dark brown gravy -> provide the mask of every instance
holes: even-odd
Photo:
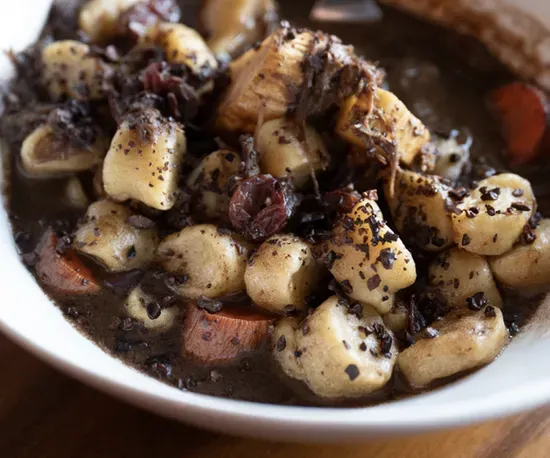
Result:
[[[417,115],[434,131],[448,131],[453,128],[466,128],[473,137],[473,155],[486,157],[496,169],[503,169],[499,128],[485,107],[486,92],[513,78],[478,43],[387,9],[381,23],[364,25],[312,24],[305,20],[312,3],[281,0],[282,16],[302,25],[321,29],[341,37],[344,42],[355,44],[360,52],[387,70],[389,87]],[[275,366],[266,349],[227,366],[207,367],[180,356],[180,326],[176,325],[166,334],[154,335],[138,327],[125,330],[123,306],[124,299],[106,287],[101,295],[92,299],[54,297],[54,301],[71,322],[108,352],[134,367],[181,389],[212,395],[265,403],[311,405],[324,404],[304,388],[286,379]],[[65,179],[44,181],[27,179],[18,170],[14,154],[11,158],[13,171],[10,182],[8,206],[15,236],[22,253],[32,250],[47,227],[73,227],[82,212],[76,213],[64,200]],[[360,401],[353,401],[353,405],[371,404],[407,396],[411,392],[396,378],[383,392]],[[541,197],[549,190],[543,179],[548,167],[541,167],[537,170],[518,170],[532,180],[535,191]],[[194,15],[192,6],[186,6],[183,22]],[[520,324],[524,316],[518,316],[517,320]]]

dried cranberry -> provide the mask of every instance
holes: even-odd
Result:
[[[361,197],[357,192],[353,191],[349,192],[345,190],[341,189],[342,190],[335,190],[324,194],[323,198],[323,202],[326,207],[330,210],[334,211],[337,213],[350,213],[358,202],[359,202]]]
[[[182,118],[186,120],[193,118],[197,113],[199,105],[199,96],[196,91],[190,83],[189,78],[191,77],[184,66],[176,64],[169,65],[165,62],[153,62],[146,67],[142,74],[143,88],[147,91],[158,95],[167,97],[167,102],[173,116],[177,118]],[[205,74],[205,78],[209,75]]]
[[[284,228],[293,212],[297,202],[296,197],[288,183],[274,178],[270,175],[257,175],[242,182],[237,188],[231,200],[229,211],[229,217],[232,224],[238,232],[253,241],[263,241]]]

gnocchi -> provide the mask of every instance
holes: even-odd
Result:
[[[258,134],[256,147],[260,156],[260,166],[262,173],[266,173],[278,178],[289,177],[297,188],[303,187],[311,179],[312,175],[327,168],[327,162],[328,154],[320,136],[314,129],[306,125],[304,130],[290,120],[282,118],[269,121],[262,125]]]
[[[112,272],[117,272],[146,267],[152,262],[158,242],[158,236],[155,228],[145,229],[139,229],[131,225],[131,218],[134,214],[130,209],[120,204],[107,200],[102,200],[93,203],[88,207],[83,224],[76,230],[73,246],[79,251],[97,260],[107,269]]]
[[[241,162],[238,154],[230,150],[218,150],[206,156],[188,177],[187,182],[188,187],[196,194],[198,201],[195,206],[203,209],[207,216],[211,218],[221,217],[222,218],[226,217],[229,208],[230,194],[235,183],[231,181],[239,174],[239,167]]]
[[[104,190],[109,197],[117,201],[125,201],[129,199],[137,200],[153,208],[160,210],[168,210],[173,207],[177,199],[179,174],[181,169],[186,151],[186,140],[183,127],[174,121],[162,117],[157,110],[151,109],[141,113],[136,117],[131,117],[121,124],[112,140],[111,145],[104,161],[102,174]]]
[[[79,148],[72,145],[69,141],[56,138],[54,131],[47,123],[38,127],[27,136],[21,146],[20,155],[22,168],[29,177],[42,178],[54,177],[88,170],[101,163],[106,150],[100,139],[88,149]]]
[[[282,314],[290,307],[302,312],[307,310],[307,299],[317,288],[323,276],[322,266],[317,263],[312,254],[310,245],[296,237],[286,234],[274,235],[264,242],[252,256],[247,265],[244,278],[247,293],[256,305],[271,312]]]
[[[128,316],[142,325],[145,329],[156,332],[164,332],[172,328],[179,311],[177,306],[172,306],[167,308],[163,308],[153,300],[155,299],[144,293],[142,289],[138,286],[132,290],[125,303],[125,309]]]
[[[458,307],[466,307],[468,299],[478,293],[482,293],[489,304],[501,309],[502,305],[501,296],[493,278],[489,263],[484,257],[457,248],[453,248],[441,255],[429,265],[428,277],[430,285],[439,290],[447,301],[449,306]]]
[[[536,209],[536,203],[530,183],[520,176],[509,173],[504,173],[481,180],[475,188],[456,205],[457,210],[452,215],[452,221],[455,237],[455,241],[463,250],[482,255],[500,255],[510,250],[521,234],[523,229]]]
[[[388,203],[394,222],[399,233],[407,240],[428,251],[440,251],[454,244],[454,235],[450,212],[447,207],[450,188],[441,182],[438,177],[420,174],[412,171],[398,169],[395,176],[394,189],[391,189],[392,181],[389,177],[384,179],[384,194]]]
[[[303,380],[314,393],[323,398],[351,398],[364,396],[377,391],[384,387],[391,377],[397,356],[393,334],[385,327],[381,318],[372,308],[364,305],[360,316],[350,313],[346,305],[339,302],[335,296],[328,299],[322,304],[298,326],[294,321],[283,319],[276,325],[274,333],[273,351],[276,359],[286,374],[299,380]]]
[[[225,233],[214,225],[203,224],[188,227],[164,239],[158,247],[157,256],[158,261],[164,269],[177,275],[178,279],[174,285],[175,292],[184,297],[191,298],[198,298],[202,296],[213,298],[246,290],[244,278],[250,247],[245,240],[238,236]]]
[[[112,73],[112,69],[99,58],[91,55],[89,45],[73,40],[63,40],[54,42],[44,47],[41,56],[43,67],[42,82],[52,101],[59,101],[69,97],[78,100],[95,100],[104,98],[105,94],[103,85]]]
[[[414,344],[399,354],[397,358],[397,365],[400,371],[411,386],[417,388],[427,387],[431,382],[489,363],[500,353],[508,341],[509,335],[502,316],[502,312],[497,308],[488,305],[484,309],[474,312],[466,310],[457,311],[435,322],[431,327],[434,331],[427,336],[422,337]]]
[[[550,220],[544,219],[539,224],[537,228],[533,230],[526,226],[527,235],[524,241],[505,253],[499,256],[489,258],[489,263],[495,279],[500,283],[509,287],[516,288],[526,288],[543,286],[548,283],[550,276]]]
[[[414,259],[397,234],[390,229],[383,220],[381,211],[376,202],[367,197],[356,204],[352,211],[343,217],[341,222],[333,231],[332,238],[325,249],[330,272],[341,285],[350,298],[375,307],[378,313],[385,314],[391,310],[396,292],[413,284],[416,279],[416,268]]]
[[[243,50],[263,38],[263,32],[277,17],[277,6],[275,0],[206,0],[203,4],[200,14],[201,22],[209,37],[207,43],[215,55],[222,60],[227,61],[238,56]]]

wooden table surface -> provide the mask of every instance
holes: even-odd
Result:
[[[550,457],[550,407],[508,419],[457,430],[407,437],[374,441],[359,445],[318,446],[272,443],[231,437],[199,430],[155,416],[126,405],[81,384],[50,368],[0,335],[0,458],[88,458],[92,457],[203,458],[374,458],[398,457],[402,458],[463,457],[467,458]]]

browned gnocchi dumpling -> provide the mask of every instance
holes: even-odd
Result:
[[[21,146],[20,155],[22,168],[29,177],[38,178],[48,178],[85,171],[101,163],[107,149],[103,139],[99,139],[87,148],[73,146],[69,141],[57,138],[50,125],[45,124],[36,128],[26,137]]]
[[[323,170],[327,167],[328,154],[320,136],[314,129],[308,126],[303,129],[294,122],[284,118],[265,122],[259,130],[256,145],[260,158],[260,166],[262,173],[266,173],[278,178],[289,177],[298,189],[311,180],[312,175]]]
[[[246,49],[264,37],[266,30],[277,17],[277,3],[273,0],[205,0],[200,11],[201,23],[208,36],[207,43],[217,57],[225,61],[236,57]]]
[[[112,140],[111,145],[103,164],[103,172],[102,176],[104,189],[108,196],[117,201],[125,201],[129,199],[137,200],[153,208],[160,210],[168,210],[173,207],[177,199],[179,174],[186,150],[186,140],[183,127],[174,121],[162,117],[156,109],[151,109],[141,113],[135,117],[130,117],[121,124]]]
[[[187,184],[191,191],[195,193],[200,202],[195,202],[195,206],[204,210],[207,216],[211,218],[219,217],[226,218],[228,213],[231,189],[232,185],[231,179],[238,175],[239,167],[241,162],[238,154],[230,150],[223,149],[214,152],[206,156],[188,177]]]
[[[511,249],[520,236],[524,227],[532,216],[536,208],[536,201],[530,183],[520,176],[509,173],[504,173],[481,180],[475,189],[462,199],[456,206],[457,210],[452,215],[452,222],[455,235],[455,241],[463,250],[482,255],[500,255]]]
[[[89,45],[73,40],[63,40],[54,42],[44,47],[41,56],[43,67],[42,82],[52,100],[57,101],[70,97],[79,100],[94,100],[103,98],[105,95],[103,87],[103,83],[112,71],[108,65],[102,62],[100,58],[90,55],[90,49]]]
[[[399,237],[386,224],[382,218],[382,214],[376,202],[365,197],[356,204],[352,211],[343,217],[341,221],[333,231],[332,237],[326,248],[328,266],[331,273],[351,298],[374,307],[379,313],[384,314],[391,310],[396,292],[413,284],[416,279],[416,267],[412,256]]]
[[[428,386],[433,381],[457,374],[461,372],[481,366],[490,362],[499,354],[508,342],[509,336],[500,309],[488,305],[481,310],[475,311],[463,309],[450,314],[435,322],[431,327],[431,332],[424,332],[414,344],[398,355],[397,362],[400,371],[410,385],[416,388],[422,388]]]
[[[209,73],[218,68],[218,64],[216,59],[198,32],[184,24],[163,22],[152,27],[142,39],[142,43],[153,43],[163,47],[167,62],[178,64],[184,64],[197,75],[201,75]]]
[[[318,287],[323,277],[324,269],[313,257],[310,245],[297,237],[286,234],[279,234],[271,237],[262,244],[249,260],[245,273],[245,281],[247,293],[256,305],[274,313],[282,314],[288,311],[289,307],[294,310],[303,311],[307,310],[307,299]]]
[[[454,248],[442,254],[429,265],[429,284],[441,292],[450,306],[459,307],[466,307],[468,300],[477,294],[482,294],[488,303],[498,308],[502,308],[502,299],[494,280],[487,258],[456,248]]]
[[[184,228],[179,232],[166,237],[159,245],[157,255],[158,261],[166,271],[176,274],[178,278],[174,285],[174,290],[181,296],[194,299],[202,296],[213,298],[224,295],[240,292],[245,290],[244,276],[250,247],[241,237],[227,233],[208,223]]]
[[[450,188],[441,182],[439,177],[426,175],[398,168],[393,183],[390,178],[384,178],[384,194],[389,205],[393,220],[399,233],[404,239],[428,251],[439,251],[448,247],[454,243],[454,235],[450,212],[447,207]]]
[[[125,305],[125,309],[128,316],[139,323],[145,328],[150,331],[159,332],[165,332],[172,328],[179,311],[177,306],[172,306],[163,308],[149,295],[144,292],[139,285],[132,291],[126,300]]]
[[[80,28],[93,43],[101,43],[112,38],[116,35],[116,26],[118,18],[124,11],[137,4],[145,0],[89,0],[81,7],[78,18]]]
[[[550,220],[546,219],[541,221],[536,229],[532,230],[527,225],[526,229],[527,233],[522,239],[522,241],[513,248],[505,253],[499,256],[489,258],[489,262],[494,276],[497,281],[502,284],[514,288],[527,288],[543,286],[548,284],[550,277]]]
[[[158,235],[154,224],[149,228],[138,228],[132,225],[132,218],[135,214],[127,207],[109,200],[102,200],[94,203],[89,206],[85,216],[84,222],[76,231],[73,245],[79,251],[95,259],[110,271],[117,272],[146,267],[152,262],[158,242]]]
[[[393,333],[386,328],[380,316],[370,306],[363,306],[360,314],[349,313],[348,305],[342,303],[334,295],[323,303],[298,326],[296,322],[285,318],[277,323],[273,336],[273,352],[283,371],[289,376],[303,381],[317,395],[324,398],[351,398],[364,396],[382,389],[391,377],[397,354]],[[376,328],[376,332],[368,332],[371,328]]]

